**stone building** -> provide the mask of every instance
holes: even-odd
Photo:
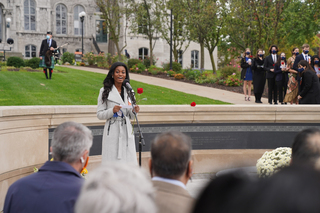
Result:
[[[76,52],[81,51],[82,45],[82,24],[79,17],[79,13],[83,11],[86,13],[83,24],[84,48],[84,53],[92,51],[97,53],[98,49],[107,53],[108,41],[108,35],[103,29],[103,20],[100,18],[99,13],[93,0],[0,0],[0,37],[3,41],[0,45],[0,51],[12,49],[10,51],[6,51],[7,55],[19,54],[26,58],[39,57],[41,41],[45,38],[47,31],[53,31],[53,39],[57,41],[58,46],[68,43],[61,51]],[[127,42],[127,46],[125,47],[132,58],[143,58],[149,55],[149,51],[148,40],[141,35],[133,35],[126,29],[127,34],[122,36],[120,46]],[[200,45],[192,41],[184,54],[180,56],[179,61],[184,67],[200,68]],[[154,54],[157,59],[157,65],[161,67],[161,63],[169,62],[169,54],[170,46],[162,39],[158,39],[155,46]],[[205,49],[205,69],[212,69],[209,55]],[[14,44],[9,45],[5,42],[9,38],[14,39]],[[215,50],[214,55],[215,61],[217,61],[217,53]]]

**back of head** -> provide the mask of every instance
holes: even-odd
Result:
[[[75,213],[82,213],[95,212],[104,213],[118,213],[122,212],[131,213],[155,213],[157,210],[154,201],[154,193],[151,181],[146,172],[138,167],[124,164],[114,163],[106,163],[90,173],[81,191],[75,207]]]
[[[168,132],[157,135],[152,143],[151,148],[152,172],[157,176],[165,178],[173,179],[177,179],[181,177],[187,169],[191,156],[191,151],[192,147],[191,142],[191,138],[183,133],[177,132],[171,131],[173,132]]]
[[[313,165],[319,159],[320,155],[320,130],[316,128],[310,128],[302,131],[298,133],[294,140],[294,142],[292,146],[292,164],[300,164],[309,163]]]
[[[68,163],[73,163],[79,160],[84,151],[89,150],[92,145],[92,140],[93,138],[91,130],[85,126],[79,123],[71,122],[66,122],[59,125],[55,130],[53,134],[53,137],[51,145],[52,149],[52,154],[55,161],[62,161]]]

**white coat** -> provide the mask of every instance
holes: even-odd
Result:
[[[107,162],[113,161],[129,163],[137,164],[137,161],[135,143],[134,134],[130,120],[133,116],[132,109],[126,108],[128,109],[123,108],[121,109],[123,113],[124,117],[122,119],[121,116],[114,118],[113,107],[116,105],[128,105],[128,101],[127,92],[123,86],[124,92],[124,102],[121,97],[121,96],[115,86],[113,85],[108,97],[107,101],[103,103],[102,98],[102,94],[105,88],[101,87],[98,99],[97,114],[97,118],[101,120],[107,120],[105,124],[104,129],[102,141],[102,163]]]

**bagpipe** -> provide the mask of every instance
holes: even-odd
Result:
[[[58,48],[54,48],[54,50],[49,50],[51,49],[47,50],[47,52],[45,54],[45,63],[47,67],[49,67],[53,64],[50,63],[52,63],[51,58],[53,55],[54,51],[55,51],[60,48],[65,46],[69,44],[67,43],[66,43],[62,45],[57,47]]]

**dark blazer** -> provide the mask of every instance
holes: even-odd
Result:
[[[307,70],[302,74],[301,91],[299,95],[303,98],[300,101],[301,104],[320,104],[320,84],[317,76],[316,73],[311,70]]]
[[[266,72],[266,77],[267,79],[274,78],[275,76],[274,72],[271,72],[270,69],[274,69],[274,64],[275,64],[273,60],[272,55],[270,55],[266,57],[264,63],[264,69]],[[277,60],[279,60],[278,54],[277,56]]]
[[[53,161],[47,161],[39,170],[38,172],[18,180],[9,187],[5,200],[4,209],[4,213],[29,213],[33,212],[60,213],[73,213],[74,206],[84,180],[76,170],[69,164],[63,162]]]
[[[282,71],[279,65],[277,63],[274,68],[275,80],[278,81],[282,81],[283,77]]]
[[[244,79],[247,69],[248,68],[253,65],[249,65],[246,61],[245,57],[244,56],[241,60],[241,69],[242,67],[241,74],[241,79]],[[253,64],[253,59],[251,59],[251,64]]]
[[[254,58],[252,67],[253,71],[253,79],[254,89],[254,93],[263,93],[266,80],[266,73],[263,67],[264,65],[265,58],[264,57],[261,61],[259,58]]]
[[[300,54],[297,56],[296,57],[293,67],[294,70],[298,71],[298,64],[301,60],[305,60],[305,59],[302,54]]]
[[[57,48],[56,40],[55,42],[52,38],[51,46],[48,45],[47,43],[47,39],[46,39],[42,40],[42,41],[40,49],[40,56],[45,56],[45,53],[48,52],[46,51],[50,49],[50,47],[56,48]]]

